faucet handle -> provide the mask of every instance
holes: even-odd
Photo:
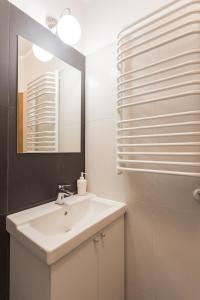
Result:
[[[57,187],[57,191],[61,192],[65,192],[68,187],[72,187],[71,186],[70,184],[58,184]]]
[[[71,187],[71,184],[58,184],[58,187],[62,187],[60,188],[65,187]]]

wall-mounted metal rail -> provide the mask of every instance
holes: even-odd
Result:
[[[200,177],[200,99],[200,53],[199,44],[200,32],[199,28],[200,0],[174,0],[161,8],[124,28],[118,35],[117,50],[117,65],[119,72],[117,80],[117,110],[119,114],[116,131],[117,171],[120,173],[124,171],[133,172]]]

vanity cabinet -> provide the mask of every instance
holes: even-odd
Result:
[[[112,223],[53,264],[51,265],[46,265],[34,256],[20,244],[12,238],[11,245],[11,272],[12,276],[11,281],[11,300],[103,300],[124,300],[124,216],[122,216]]]
[[[57,300],[55,299],[64,300],[68,299],[71,300],[80,300],[84,299],[91,300],[98,300],[98,265],[97,250],[93,241],[94,240],[90,240],[85,242],[66,256],[59,260],[59,261],[52,265],[51,270],[51,300]]]
[[[99,300],[124,300],[124,219],[123,217],[111,225],[101,232],[101,239],[98,245],[98,249],[99,269],[98,273],[99,275]]]

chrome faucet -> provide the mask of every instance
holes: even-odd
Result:
[[[59,205],[63,205],[64,203],[64,198],[72,196],[74,193],[69,190],[68,187],[72,186],[71,185],[59,184],[57,186],[57,198],[55,202],[55,203]]]

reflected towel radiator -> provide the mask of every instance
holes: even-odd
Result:
[[[26,152],[57,152],[58,150],[58,87],[58,72],[47,72],[32,81],[27,84],[26,101],[26,122],[25,120],[27,130],[26,135]]]
[[[118,173],[125,171],[154,173],[200,177],[200,47],[200,1],[194,0],[175,0],[127,27],[118,34],[117,51],[117,65],[119,73],[117,81],[117,109],[119,116],[117,123],[117,169]]]

